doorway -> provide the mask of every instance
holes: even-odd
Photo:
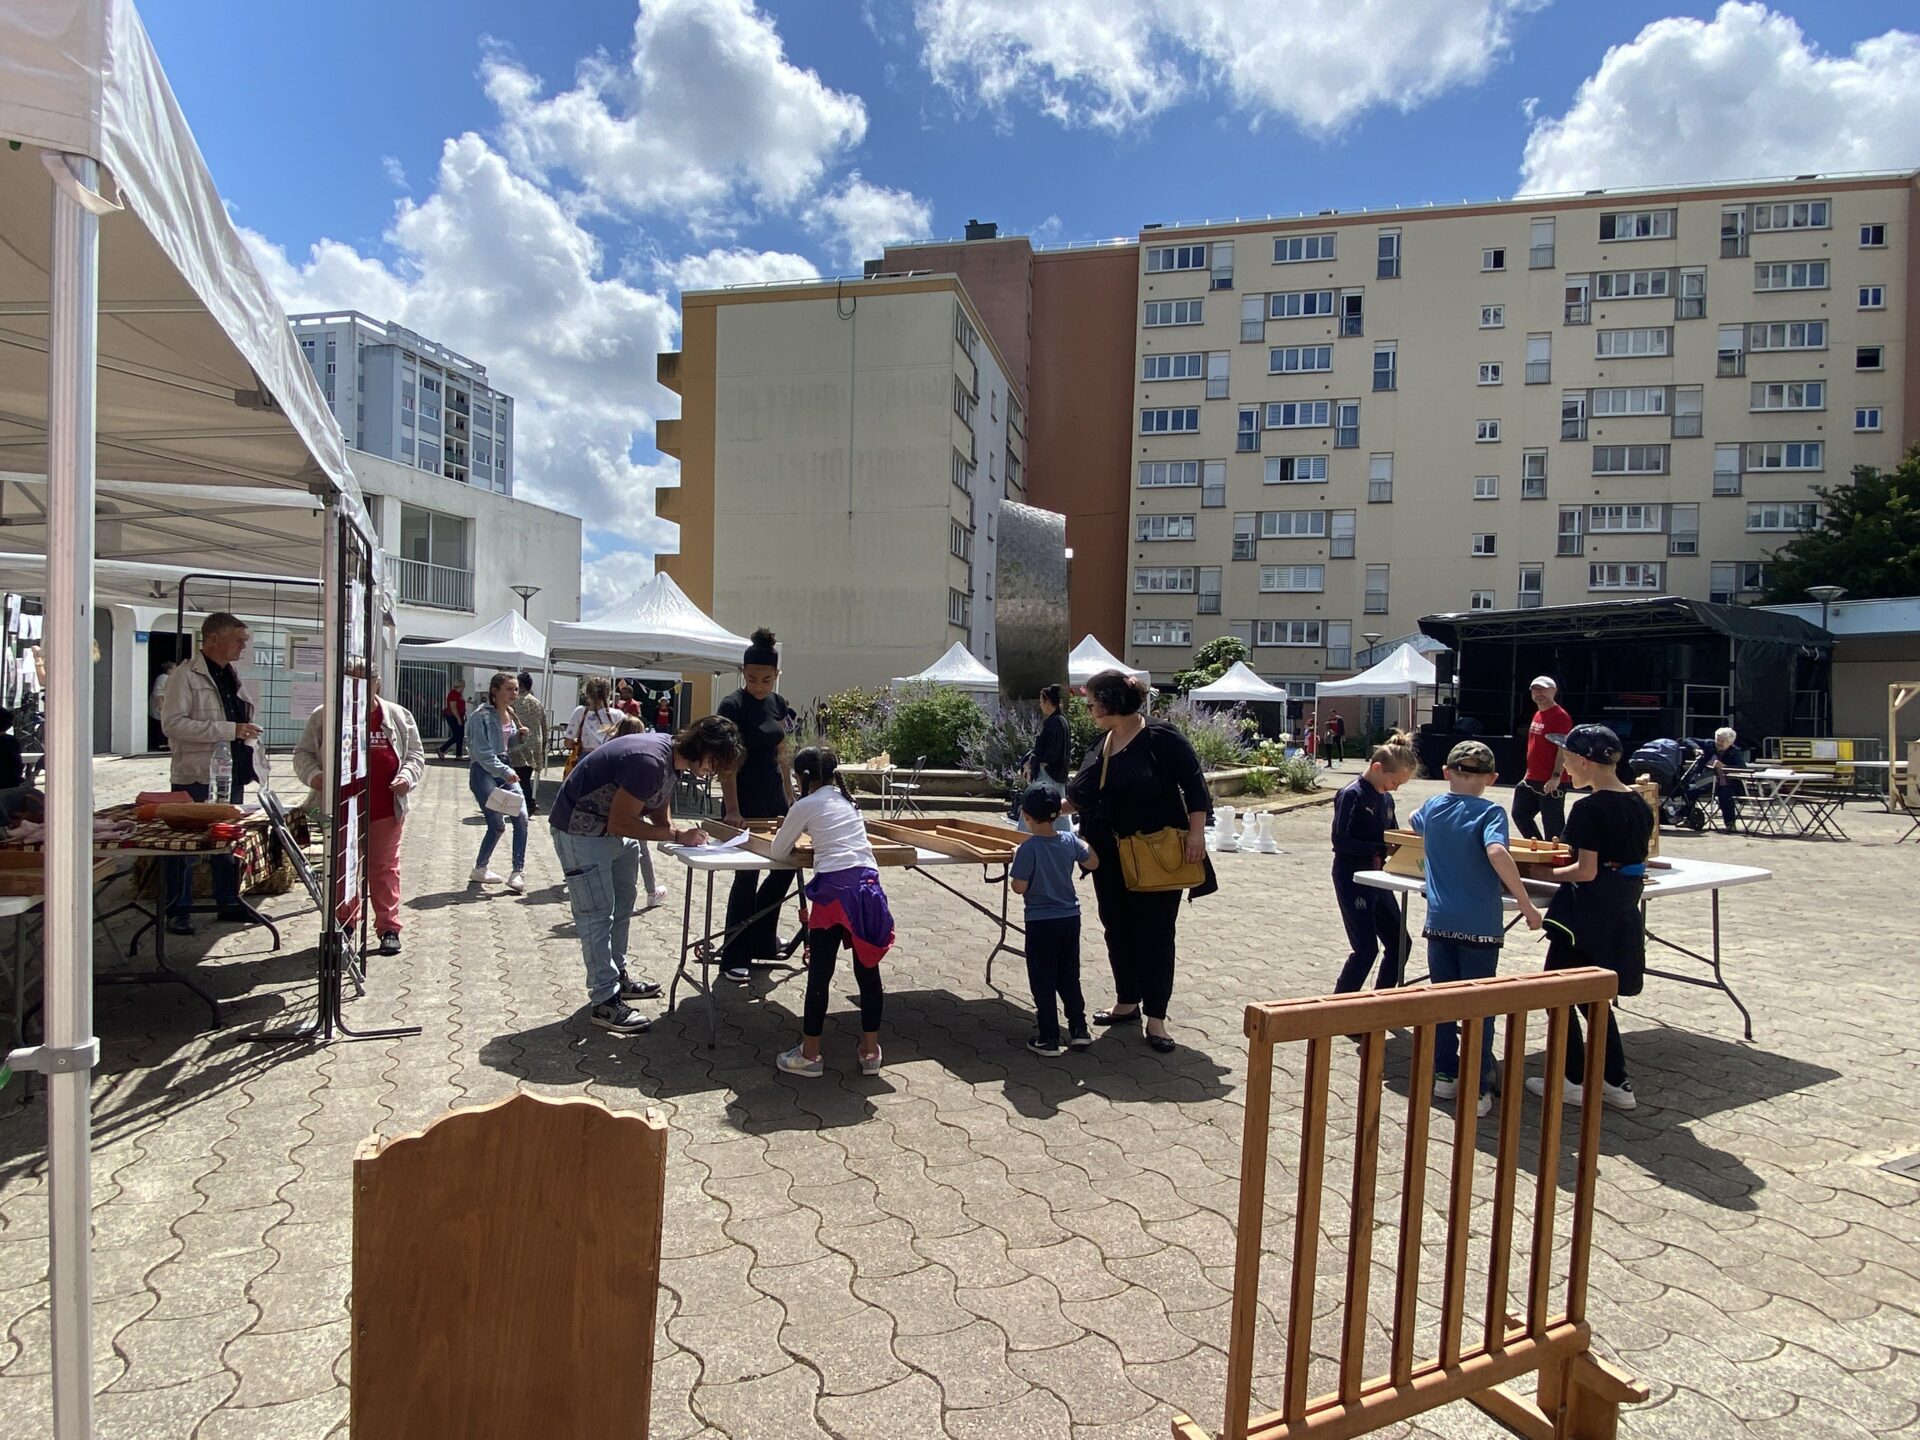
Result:
[[[173,666],[186,663],[192,656],[191,637],[168,630],[153,629],[148,632],[147,649],[147,667],[148,721],[147,748],[149,752],[164,751],[170,749],[160,725],[160,712],[165,677]]]

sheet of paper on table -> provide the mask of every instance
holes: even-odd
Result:
[[[712,852],[736,849],[745,846],[751,838],[753,832],[744,830],[727,840],[711,842],[703,845],[695,846],[668,845],[664,848],[670,852]]]

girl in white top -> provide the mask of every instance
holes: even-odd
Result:
[[[808,746],[792,759],[792,775],[800,794],[770,844],[775,859],[786,859],[803,834],[812,840],[814,877],[804,889],[809,903],[809,962],[801,1044],[778,1057],[777,1068],[792,1074],[817,1077],[823,1073],[820,1046],[831,983],[843,937],[852,951],[861,1012],[861,1038],[857,1056],[863,1074],[878,1075],[882,1064],[878,1033],[885,997],[878,964],[893,944],[895,929],[864,822],[837,772],[837,758],[831,748]]]
[[[565,738],[580,745],[582,755],[589,753],[613,737],[620,717],[610,706],[610,688],[605,678],[593,678],[586,681],[584,689],[585,703],[576,707],[569,719],[564,731]]]

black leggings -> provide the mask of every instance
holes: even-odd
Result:
[[[1139,1005],[1149,1019],[1165,1019],[1173,987],[1176,952],[1176,928],[1183,891],[1135,892],[1126,887],[1116,842],[1103,830],[1089,834],[1100,862],[1093,874],[1097,903],[1116,992],[1116,1004],[1123,1006]]]
[[[1331,878],[1351,950],[1336,981],[1335,993],[1347,993],[1359,990],[1365,983],[1378,957],[1381,963],[1376,988],[1384,990],[1400,986],[1406,943],[1398,905],[1392,892],[1358,885],[1352,878],[1356,870],[1344,868],[1336,861]]]
[[[1627,1081],[1627,1071],[1623,1045],[1613,1007],[1610,1003],[1607,1014],[1604,1073],[1606,1083],[1617,1086]],[[1566,1045],[1565,1078],[1577,1085],[1584,1082],[1585,1051],[1579,1007],[1575,1007],[1571,1012]],[[1544,968],[1551,971],[1598,965],[1596,961],[1564,938],[1557,935],[1551,940]]]
[[[1564,831],[1565,795],[1558,790],[1552,797],[1524,781],[1513,789],[1511,810],[1513,825],[1520,835],[1531,839],[1558,840]]]
[[[729,893],[726,913],[727,937],[723,944],[723,964],[728,967],[745,966],[752,960],[776,958],[781,952],[780,917],[785,898],[798,876],[797,871],[776,869],[769,872],[743,870],[737,873]]]
[[[803,1018],[803,1036],[817,1040],[822,1034],[838,952],[845,934],[842,928],[810,930],[808,943],[809,963]],[[862,1030],[867,1033],[877,1032],[880,1026],[884,1003],[884,987],[878,966],[863,966],[855,958],[852,967],[858,987]]]

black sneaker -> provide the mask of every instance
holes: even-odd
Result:
[[[729,982],[737,984],[747,984],[752,980],[751,968],[745,964],[725,967],[722,972],[722,977]]]
[[[384,956],[398,956],[401,952],[401,938],[398,932],[385,932],[380,935],[378,953]]]
[[[1080,1050],[1090,1048],[1093,1042],[1093,1036],[1083,1027],[1070,1031],[1067,1043],[1070,1049]]]
[[[169,915],[166,922],[167,932],[174,935],[183,936],[193,936],[196,932],[192,919],[189,914]]]
[[[594,1005],[589,1015],[593,1024],[617,1034],[628,1035],[643,1033],[650,1028],[650,1020],[617,998]]]
[[[1037,1034],[1026,1041],[1025,1048],[1033,1054],[1048,1057],[1057,1057],[1065,1054],[1067,1047],[1057,1039],[1050,1041]]]
[[[258,918],[254,911],[240,905],[221,905],[218,910],[215,917],[218,922],[227,923],[256,923]]]
[[[643,975],[635,979],[623,971],[621,975],[621,982],[618,998],[622,1000],[640,999],[644,1000],[657,998],[663,993],[660,984]]]

